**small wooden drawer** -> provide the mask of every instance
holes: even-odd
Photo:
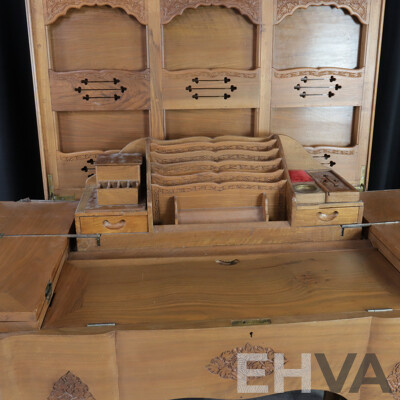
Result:
[[[362,208],[358,207],[332,207],[328,208],[296,209],[295,216],[292,226],[325,226],[349,224],[355,224],[359,222],[359,218]]]
[[[90,234],[121,233],[131,233],[148,232],[148,222],[147,215],[142,214],[140,215],[130,215],[126,216],[122,215],[110,215],[87,217],[80,217],[79,220],[81,232],[83,234]]]

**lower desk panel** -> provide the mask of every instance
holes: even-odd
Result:
[[[268,351],[271,356],[278,352],[284,354],[286,361],[285,368],[296,369],[301,367],[301,355],[305,353],[311,354],[311,388],[321,390],[330,390],[316,359],[315,353],[323,353],[336,377],[348,353],[357,353],[356,359],[340,392],[347,400],[385,400],[398,399],[398,393],[384,395],[378,385],[363,385],[359,393],[348,393],[366,353],[376,354],[384,374],[393,383],[398,383],[400,378],[396,366],[400,359],[397,349],[400,345],[400,319],[363,318],[359,319],[251,327],[222,328],[189,330],[123,331],[90,334],[86,331],[78,331],[70,335],[60,335],[58,331],[32,335],[9,336],[0,338],[0,394],[4,400],[17,400],[24,399],[37,400],[73,397],[80,393],[79,399],[129,400],[133,398],[144,400],[165,400],[190,398],[234,399],[259,397],[264,394],[238,394],[236,375],[237,369],[236,354],[243,352]],[[248,383],[269,386],[269,394],[275,393],[273,369],[270,365],[263,365],[270,374],[266,377]],[[286,377],[284,391],[301,390],[300,379]]]

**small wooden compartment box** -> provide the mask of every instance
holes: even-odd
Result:
[[[97,193],[98,205],[131,205],[138,204],[139,200],[139,183],[134,181],[108,181],[106,182],[101,182],[98,184]]]
[[[143,159],[142,154],[124,154],[118,153],[116,154],[102,154],[97,157],[96,164],[96,173],[97,183],[124,181],[132,181],[137,182],[140,186],[141,178],[141,166]]]

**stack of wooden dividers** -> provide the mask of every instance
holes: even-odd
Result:
[[[281,220],[285,218],[285,197],[286,179],[277,138],[252,138],[224,136],[220,138],[195,138],[167,141],[153,141],[150,145],[151,183],[153,202],[154,223],[163,225],[180,224],[230,223],[249,222],[266,222],[270,220]]]

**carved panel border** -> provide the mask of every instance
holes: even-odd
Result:
[[[167,24],[175,17],[182,14],[188,8],[197,8],[201,6],[223,6],[229,8],[235,8],[243,15],[247,16],[254,24],[261,24],[261,0],[161,0],[161,19],[162,24]]]
[[[280,79],[293,78],[298,77],[307,76],[319,77],[332,75],[347,78],[362,78],[364,74],[364,69],[351,70],[349,69],[327,68],[309,68],[307,69],[283,70],[274,70],[274,77]]]
[[[308,146],[304,148],[309,152],[307,153],[309,153],[313,155],[321,155],[325,153],[330,153],[328,154],[335,155],[352,156],[358,153],[358,146],[350,147],[340,147],[326,146],[310,147]]]
[[[334,6],[338,8],[343,8],[347,10],[351,15],[355,16],[359,19],[361,23],[368,24],[368,10],[369,0],[336,0],[332,1],[304,0],[276,0],[276,12],[275,23],[279,23],[286,17],[293,14],[297,9],[302,8],[307,8],[311,6],[329,5]]]
[[[110,6],[113,8],[121,8],[129,15],[134,16],[141,24],[146,25],[147,23],[147,13],[145,0],[43,0],[44,8],[44,14],[45,24],[49,25],[55,22],[60,17],[66,15],[71,8],[79,9],[84,6]]]

